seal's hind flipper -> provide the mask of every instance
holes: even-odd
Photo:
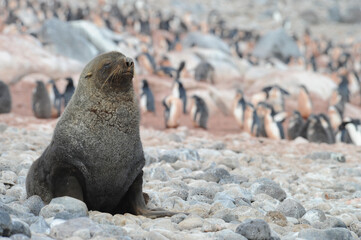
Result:
[[[154,209],[150,209],[146,207],[146,201],[150,200],[148,194],[142,192],[143,170],[136,178],[119,204],[117,209],[115,213],[130,213],[136,215],[142,215],[146,217],[153,218],[172,216],[178,214],[174,212],[170,212],[166,210],[160,208]]]

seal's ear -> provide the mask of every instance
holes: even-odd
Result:
[[[85,76],[85,78],[90,78],[92,76],[92,72],[88,72]]]

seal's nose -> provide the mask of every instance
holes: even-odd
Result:
[[[130,67],[134,65],[134,63],[132,59],[128,57],[126,57],[126,61],[125,59],[127,67]]]

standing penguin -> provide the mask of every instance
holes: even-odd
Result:
[[[195,71],[195,75],[194,77],[196,81],[200,81],[207,82],[213,84],[214,84],[215,73],[215,69],[214,68],[211,64],[206,61],[203,60],[196,66]]]
[[[346,143],[353,144],[357,146],[361,146],[361,121],[358,119],[347,119],[340,125],[339,130],[337,137],[338,141]]]
[[[292,140],[300,136],[300,133],[305,122],[302,117],[299,111],[294,111],[292,116],[291,116],[289,120],[287,132],[288,138],[290,140]]]
[[[339,110],[338,106],[339,105],[329,106],[327,114],[330,120],[331,125],[334,130],[336,131],[338,129],[342,122],[342,113],[340,109]]]
[[[196,95],[194,95],[193,97],[192,95],[191,114],[191,119],[195,127],[200,127],[206,129],[207,129],[208,113],[208,109],[206,104],[204,100],[200,97]]]
[[[155,110],[154,97],[152,92],[146,79],[143,79],[142,82],[142,92],[140,96],[140,106],[141,110],[143,113],[148,112],[153,112],[154,114]]]
[[[165,109],[164,114],[166,128],[175,128],[179,126],[181,113],[182,113],[182,103],[180,99],[171,95],[170,95],[163,100],[162,103]]]
[[[256,135],[254,127],[256,124],[257,119],[257,115],[254,107],[251,103],[247,103],[247,101],[245,105],[244,116],[243,127],[244,131],[250,134],[251,135],[256,136]]]
[[[273,108],[275,112],[281,112],[285,110],[285,103],[284,96],[286,95],[290,95],[289,92],[277,85],[271,85],[273,86],[266,87],[262,90],[267,93],[267,100],[266,102],[270,104]]]
[[[65,79],[69,82],[68,83],[66,87],[64,94],[63,92],[64,103],[64,107],[66,107],[69,102],[71,98],[74,93],[75,89],[73,81],[74,80],[70,77],[69,77]]]
[[[280,112],[276,114],[271,106],[267,105],[265,105],[264,118],[264,128],[266,132],[267,137],[271,139],[279,140],[285,138],[284,131],[282,123],[283,123],[286,117],[286,113],[284,112]]]
[[[186,113],[186,108],[187,100],[186,91],[181,81],[180,80],[180,74],[184,67],[185,67],[185,63],[183,60],[180,64],[179,68],[178,68],[174,84],[173,88],[172,93],[173,96],[178,98],[182,100],[183,106],[183,113],[187,114]]]
[[[10,113],[11,109],[12,100],[11,99],[11,95],[9,89],[9,88],[4,82],[0,80],[0,114],[3,113]]]
[[[35,117],[40,118],[50,118],[51,116],[51,104],[49,96],[44,83],[41,81],[36,81],[36,86],[33,92],[32,101],[32,106]]]
[[[52,107],[52,117],[59,117],[61,113],[61,104],[62,96],[58,90],[54,80],[52,79],[48,81],[47,88]]]
[[[307,88],[303,85],[301,85],[299,90],[298,101],[298,108],[297,106],[298,111],[304,119],[306,119],[311,115],[312,111],[312,102]]]
[[[236,95],[233,104],[233,114],[238,124],[241,129],[244,127],[244,114],[246,107],[246,100],[245,102],[243,91],[239,89],[237,89]]]
[[[311,114],[307,121],[304,125],[301,131],[300,136],[301,136],[307,139],[311,142],[324,143],[328,143],[330,144],[335,143],[335,139],[333,131],[331,125],[327,116],[323,114],[317,114],[319,115]]]

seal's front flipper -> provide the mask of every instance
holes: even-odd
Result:
[[[116,212],[119,213],[130,213],[136,215],[142,215],[146,217],[153,218],[172,216],[178,213],[170,212],[160,208],[154,209],[150,209],[146,207],[145,197],[149,198],[150,197],[142,192],[143,170],[137,177],[132,184],[123,198]]]
[[[76,177],[72,175],[69,175],[69,170],[67,169],[58,170],[54,175],[53,178],[53,196],[55,197],[68,196],[84,201],[82,188],[80,183]]]

